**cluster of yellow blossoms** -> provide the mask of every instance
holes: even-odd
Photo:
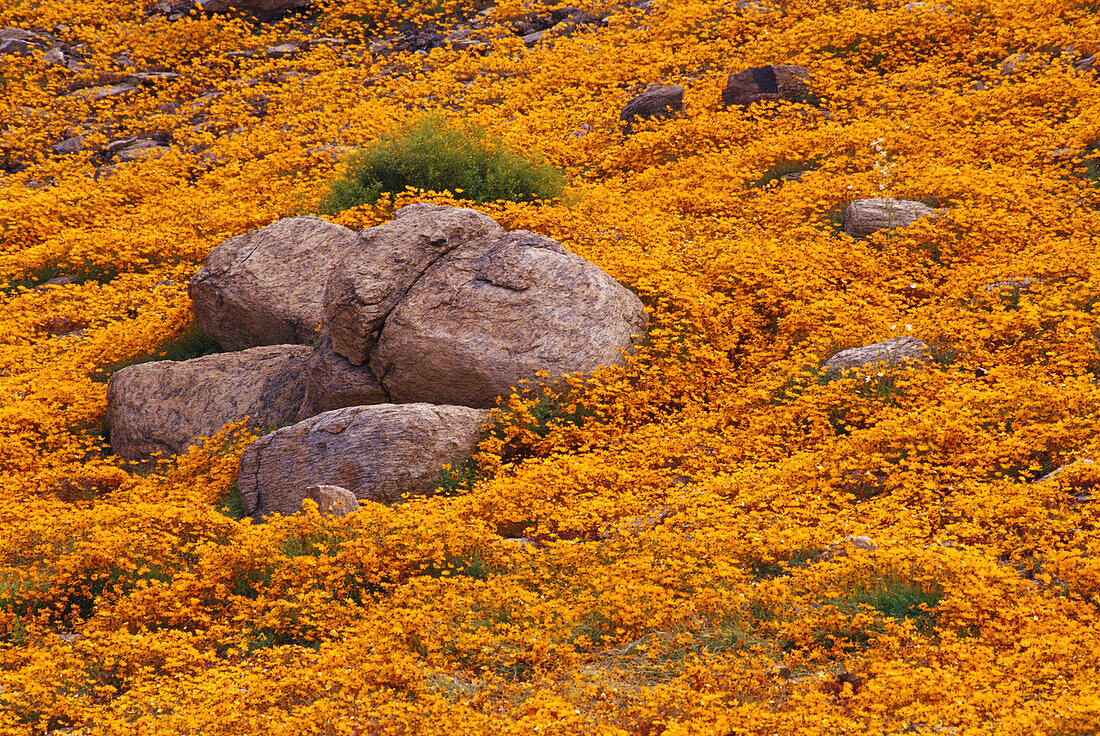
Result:
[[[515,21],[550,11],[522,0],[472,6],[380,0],[331,1],[275,21],[162,9],[141,0],[5,0],[0,27],[33,30],[44,43],[0,57],[0,682],[0,733],[9,734],[847,734],[1094,734],[1100,729],[1100,498],[1100,399],[1100,62],[1100,6],[1093,0],[669,0],[585,5],[587,22],[524,43]],[[146,354],[155,357],[192,322],[186,283],[214,244],[316,206],[343,153],[425,113],[475,123],[521,150],[540,149],[571,183],[563,202],[479,206],[504,225],[551,235],[634,289],[651,311],[648,341],[627,364],[577,382],[548,420],[538,391],[503,402],[471,490],[332,519],[311,511],[258,525],[222,513],[248,434],[238,426],[156,467],[125,465],[104,446],[105,369]],[[805,65],[813,76],[807,100],[724,108],[720,98],[730,72],[771,63]],[[847,203],[871,196],[929,201],[939,212],[906,228],[853,240],[837,221]],[[933,361],[836,377],[820,367],[834,352],[906,334],[930,344]],[[683,114],[622,127],[621,106],[652,83],[685,85]],[[458,202],[459,193],[413,192],[335,218],[354,229],[380,223],[407,201]],[[401,38],[432,28],[479,42],[402,49]],[[131,137],[156,142],[150,153],[122,162],[110,144]],[[56,154],[54,145],[80,135],[80,151]]]

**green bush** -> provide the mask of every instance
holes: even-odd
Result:
[[[466,199],[482,202],[502,200],[531,201],[561,197],[565,179],[557,170],[535,158],[521,155],[507,148],[499,141],[474,128],[458,130],[439,117],[428,117],[388,134],[352,155],[347,162],[345,175],[331,184],[320,205],[321,213],[332,215],[356,206],[375,203],[383,193],[401,193],[408,187],[427,190],[459,193]]]

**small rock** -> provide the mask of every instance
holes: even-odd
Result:
[[[882,363],[892,366],[907,362],[924,362],[928,360],[931,349],[919,339],[908,335],[889,339],[882,342],[841,351],[829,358],[824,365],[824,371],[840,371],[873,366]]]
[[[282,58],[290,56],[298,52],[299,48],[297,44],[291,43],[286,43],[268,47],[265,50],[265,55],[269,58]]]
[[[358,500],[352,492],[342,487],[331,485],[313,485],[306,489],[305,498],[313,501],[317,504],[319,512],[324,515],[340,517],[359,511],[360,506]]]
[[[77,153],[83,150],[84,135],[76,135],[53,145],[50,149],[56,154],[61,155],[65,155]]]
[[[646,91],[630,100],[624,107],[620,114],[620,120],[628,124],[635,119],[665,119],[673,117],[683,111],[683,101],[684,87],[680,85],[669,86],[651,85]]]
[[[882,230],[890,230],[907,227],[917,220],[936,214],[934,209],[920,202],[887,198],[855,199],[844,211],[844,232],[855,238],[862,238]]]
[[[132,83],[122,83],[113,85],[94,88],[87,93],[91,100],[96,101],[125,96],[134,92],[138,87]]]
[[[770,676],[786,680],[790,679],[792,674],[790,668],[785,665],[777,665],[770,669],[768,673]]]
[[[1053,479],[1061,475],[1067,471],[1076,467],[1093,465],[1094,461],[1090,459],[1083,459],[1060,467],[1035,480],[1034,483],[1042,483]]]
[[[722,97],[722,106],[727,107],[734,105],[748,105],[754,102],[783,100],[795,103],[809,91],[811,76],[809,70],[804,67],[792,65],[767,65],[761,67],[749,68],[729,75]]]
[[[66,67],[66,59],[63,53],[60,49],[54,48],[45,52],[42,57],[42,61],[51,65]]]

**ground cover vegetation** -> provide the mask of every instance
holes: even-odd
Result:
[[[515,23],[553,10],[513,0],[471,7],[353,0],[262,23],[231,15],[166,14],[131,0],[10,0],[0,5],[0,25],[50,32],[78,57],[70,70],[35,52],[0,56],[0,488],[0,731],[6,734],[284,734],[840,734],[845,733],[1092,734],[1100,721],[1100,541],[1097,492],[1100,446],[1100,223],[1095,172],[1100,136],[1100,84],[1084,59],[1099,50],[1100,6],[1086,0],[802,0],[720,3],[681,0],[584,6],[593,21],[525,45]],[[568,182],[561,200],[474,204],[504,224],[553,236],[636,291],[652,312],[646,343],[627,364],[548,394],[517,395],[504,402],[473,463],[456,470],[446,494],[330,520],[313,511],[256,525],[232,512],[236,461],[251,437],[238,426],[157,467],[125,465],[104,448],[105,371],[185,343],[208,349],[195,332],[185,285],[213,244],[285,216],[318,209],[350,152],[427,116],[479,128],[512,151],[540,151]],[[769,62],[810,68],[814,93],[803,102],[721,108],[727,73]],[[857,241],[833,225],[847,203],[863,196],[935,200],[939,215]],[[823,362],[838,350],[907,333],[929,342],[938,360],[852,375],[826,375]],[[621,105],[652,83],[685,85],[685,111],[672,119],[620,125]],[[355,229],[379,223],[408,201],[464,202],[464,191],[402,191],[331,215]],[[482,47],[405,48],[408,34],[459,27],[480,10]],[[158,141],[156,152],[121,161],[106,145],[131,136]],[[162,72],[115,95],[101,93],[139,71]],[[79,134],[84,149],[56,154],[50,147]]]

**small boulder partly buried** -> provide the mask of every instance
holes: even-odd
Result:
[[[907,227],[917,220],[935,214],[935,209],[920,202],[887,198],[856,199],[844,211],[844,232],[855,238],[866,237],[875,232]]]
[[[250,427],[263,431],[295,421],[305,393],[305,369],[312,348],[293,345],[259,347],[241,352],[216,354],[185,361],[162,361],[139,364],[119,370],[110,379],[107,394],[107,420],[113,450],[126,459],[139,459],[158,453],[175,454],[217,432],[227,423],[250,417]]]
[[[443,466],[469,457],[474,451],[486,412],[466,407],[417,404],[348,407],[327,412],[264,436],[247,448],[240,459],[238,482],[246,514],[260,518],[276,513],[291,514],[300,509],[308,487],[315,484],[336,485],[351,491],[358,499],[393,504],[401,502],[404,494],[427,495],[438,487]]]
[[[633,98],[625,105],[620,114],[620,118],[628,127],[635,119],[668,119],[683,111],[683,101],[684,87],[680,85],[669,86],[651,85],[646,91]]]
[[[223,13],[237,10],[255,16],[260,19],[265,20],[272,19],[284,13],[306,9],[312,6],[314,0],[198,0],[198,5],[205,11],[209,13]]]
[[[255,346],[312,342],[322,318],[322,298],[329,270],[358,240],[355,232],[317,217],[307,216],[284,219],[266,227],[227,240],[210,251],[202,268],[190,281],[189,290],[197,320],[205,332],[227,350],[239,350]]]
[[[884,364],[892,366],[907,362],[924,362],[929,359],[931,350],[927,344],[917,338],[906,335],[870,345],[844,350],[830,357],[823,366],[826,371],[842,371]]]
[[[635,338],[644,331],[647,319],[640,300],[605,272],[549,238],[526,231],[516,231],[497,238],[482,238],[452,251],[421,276],[387,318],[370,362],[372,369],[393,402],[426,402],[487,408],[541,370],[551,379],[621,362],[625,351],[633,350]]]
[[[742,106],[761,101],[781,101],[797,102],[810,90],[810,71],[804,67],[793,65],[767,65],[742,70],[730,74],[722,94],[722,106],[727,107],[738,105]]]
[[[358,500],[353,493],[342,487],[330,485],[314,485],[306,489],[304,498],[316,503],[321,514],[341,517],[358,511],[360,507]]]

